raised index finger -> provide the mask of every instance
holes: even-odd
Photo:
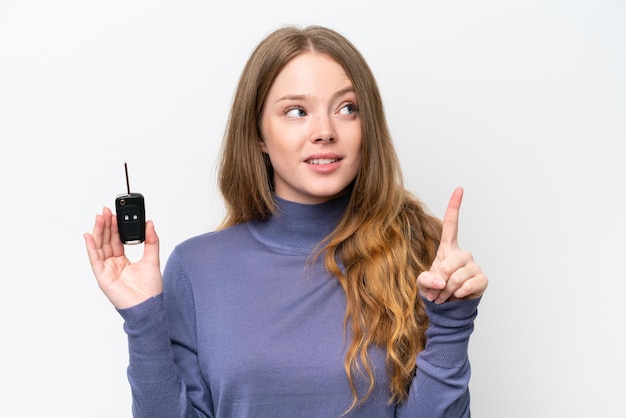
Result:
[[[454,190],[450,199],[443,219],[443,223],[441,239],[441,244],[453,245],[457,245],[459,212],[463,194],[463,189],[459,187]]]

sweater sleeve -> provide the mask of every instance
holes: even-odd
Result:
[[[134,418],[212,418],[210,395],[200,376],[197,360],[195,341],[195,323],[192,298],[182,276],[177,257],[173,254],[168,261],[164,273],[164,292],[134,307],[118,311],[124,319],[124,329],[128,335],[129,355],[128,378],[132,393],[132,409]]]
[[[468,355],[469,339],[474,327],[474,321],[480,299],[448,302],[438,305],[423,298],[429,318],[426,348],[417,356],[417,370],[411,385],[408,400],[398,407],[397,418],[406,418],[426,417],[431,418],[470,418],[470,397],[469,393],[470,365]]]

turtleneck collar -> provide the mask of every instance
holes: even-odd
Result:
[[[254,221],[249,223],[250,230],[261,242],[272,247],[295,253],[309,253],[327,236],[331,233],[338,224],[345,211],[351,194],[347,192],[345,195],[327,202],[319,204],[303,204],[285,200],[275,195],[276,211],[267,221]]]

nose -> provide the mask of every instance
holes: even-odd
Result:
[[[332,122],[329,116],[325,115],[321,115],[315,119],[313,128],[312,137],[313,142],[322,143],[330,143],[336,141],[336,133],[333,127]]]

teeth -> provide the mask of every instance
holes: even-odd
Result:
[[[307,161],[310,164],[330,164],[335,162],[339,160],[337,159],[312,159]]]

